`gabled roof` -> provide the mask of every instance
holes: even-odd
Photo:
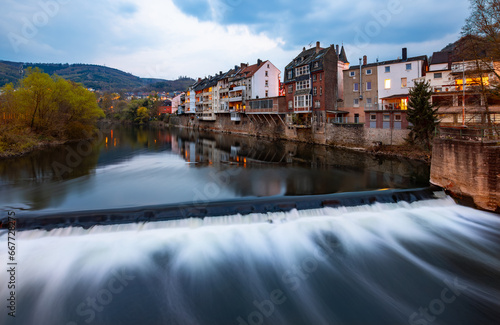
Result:
[[[319,50],[317,53],[316,49],[318,48],[314,47],[306,50],[305,49],[291,62],[286,66],[286,69],[291,69],[289,68],[297,67],[308,64],[314,61],[318,60],[322,60],[327,52],[330,48],[319,48]]]
[[[440,52],[434,52],[430,60],[430,64],[438,64],[449,63],[450,61],[452,52],[450,51],[442,51]]]

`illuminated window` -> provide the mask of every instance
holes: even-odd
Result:
[[[407,78],[405,77],[406,78],[401,78],[401,88],[406,88],[407,86]]]
[[[390,89],[391,87],[391,79],[385,79],[384,84],[385,89]]]

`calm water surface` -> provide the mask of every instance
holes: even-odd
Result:
[[[376,158],[367,154],[318,146],[288,142],[278,142],[231,135],[210,134],[178,129],[160,130],[119,127],[102,131],[102,137],[90,147],[85,143],[74,144],[40,152],[19,158],[0,161],[0,206],[1,210],[57,211],[75,211],[179,203],[196,203],[243,197],[284,196],[322,194],[392,188],[411,188],[428,186],[429,166],[418,162],[391,158]]]

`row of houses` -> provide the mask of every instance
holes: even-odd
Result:
[[[359,65],[350,65],[344,47],[337,45],[323,48],[318,41],[315,47],[305,48],[284,68],[284,81],[280,80],[281,71],[269,61],[259,60],[252,65],[242,63],[227,71],[200,79],[176,100],[177,114],[190,114],[192,119],[196,118],[205,121],[216,121],[221,115],[228,114],[233,122],[238,123],[244,113],[251,121],[279,121],[288,127],[305,128],[319,127],[328,123],[339,124],[364,124],[365,128],[405,129],[409,126],[406,117],[409,91],[417,81],[429,81],[433,90],[432,101],[439,106],[440,119],[445,124],[480,123],[485,121],[484,102],[487,101],[493,113],[491,119],[500,123],[500,103],[483,98],[474,87],[478,78],[465,76],[468,70],[473,70],[473,60],[456,61],[458,56],[451,51],[435,52],[430,59],[425,55],[409,57],[407,49],[403,48],[396,60],[369,63],[367,57],[359,58]],[[491,62],[489,73],[482,79],[489,88],[496,79],[496,63]],[[468,113],[463,115],[464,107]]]

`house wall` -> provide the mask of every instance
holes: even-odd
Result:
[[[360,83],[359,72],[359,68],[344,71],[344,106],[342,110],[349,112],[348,116],[350,120],[354,118],[355,114],[359,114],[360,122],[366,122],[365,109],[375,109],[378,102],[378,79],[377,66],[368,66],[362,68],[362,87],[359,88],[363,91],[354,91],[354,83]],[[363,100],[359,100],[359,105],[354,107],[354,99],[359,98],[360,94],[363,96]],[[370,98],[372,102],[372,106],[367,108],[367,99]],[[367,90],[366,86],[368,82],[371,82],[371,90]],[[367,76],[366,72],[371,69],[372,74]],[[350,76],[350,71],[354,71],[354,77]]]
[[[274,97],[279,96],[279,82],[280,70],[275,67],[270,61],[265,61],[262,65],[255,73],[252,78],[251,83],[251,88],[252,92],[251,95],[251,99],[261,98],[265,98],[265,91],[268,90],[268,97]],[[268,82],[268,87],[265,87],[265,83],[266,79]],[[266,71],[268,72],[268,77],[264,76]]]
[[[378,92],[379,102],[381,105],[381,98],[386,98],[394,95],[407,94],[409,89],[415,85],[413,80],[422,76],[422,69],[423,63],[422,59],[417,61],[407,61],[399,63],[395,63],[384,65],[380,65],[377,67],[378,81]],[[407,78],[407,87],[401,87],[401,78],[405,77]],[[385,79],[391,79],[391,88],[385,89]],[[406,64],[412,63],[412,70],[406,70]],[[390,66],[390,72],[385,72],[385,67]]]

